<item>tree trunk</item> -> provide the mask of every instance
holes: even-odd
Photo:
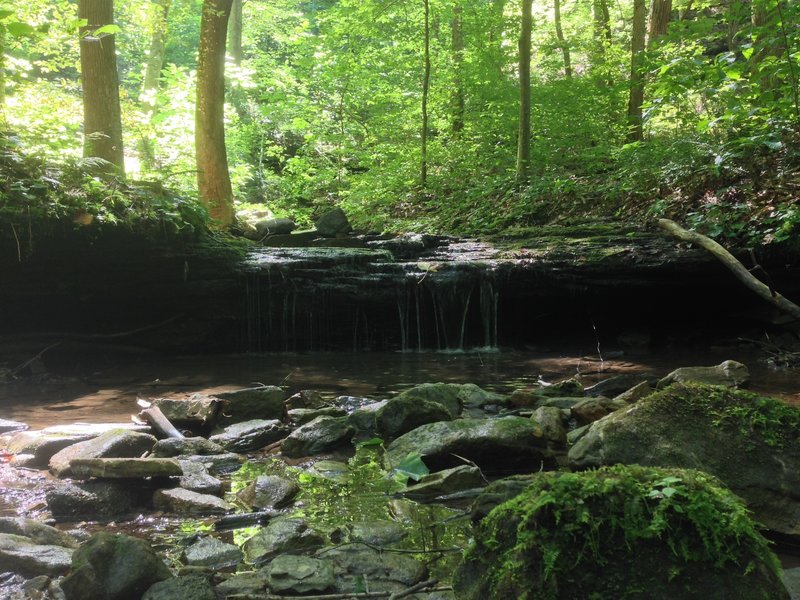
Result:
[[[647,47],[651,48],[656,40],[667,33],[672,11],[672,0],[651,0],[648,21],[649,25],[648,28]]]
[[[233,0],[228,31],[228,53],[236,66],[241,65],[243,58],[242,42],[243,16],[243,0]]]
[[[610,18],[607,0],[593,0],[593,18],[594,32],[593,30],[594,44],[596,49],[593,62],[595,66],[602,66],[604,71],[607,61],[607,48],[611,46],[612,42],[612,34],[610,24]],[[603,79],[603,84],[609,86],[613,85],[613,81],[610,76]]]
[[[569,46],[563,33],[561,14],[561,0],[554,0],[554,15],[556,35],[558,40],[563,57],[565,72],[567,78],[572,78],[572,70],[570,52]]]
[[[151,7],[152,11],[152,27],[151,40],[140,98],[142,112],[151,117],[155,111],[156,97],[159,86],[159,81],[164,59],[167,30],[167,21],[171,0],[153,0]]]
[[[465,99],[465,94],[463,84],[464,41],[462,23],[462,7],[458,3],[453,9],[453,15],[451,24],[453,63],[453,82],[452,109],[452,131],[456,135],[462,131],[464,127]]]
[[[746,7],[743,0],[727,0],[727,43],[729,51],[734,52],[738,50],[739,44],[736,39],[736,37],[746,20]]]
[[[643,117],[642,108],[644,97],[644,72],[643,68],[645,43],[646,23],[645,0],[634,0],[631,49],[631,60],[630,91],[627,114],[628,128],[627,140],[629,143],[643,140]]]
[[[226,33],[232,0],[204,0],[202,13],[199,45],[195,123],[196,158],[198,173],[198,196],[206,208],[219,227],[229,226],[233,220],[232,192],[225,143],[224,118],[224,74]]]
[[[423,0],[424,12],[424,69],[422,91],[422,114],[421,137],[421,162],[420,183],[422,188],[425,189],[427,184],[428,158],[427,146],[428,138],[428,124],[429,120],[428,109],[428,100],[430,84],[431,67],[430,56],[430,5],[429,0]]]
[[[79,0],[78,10],[80,19],[87,23],[80,27],[80,56],[84,114],[84,157],[94,157],[102,159],[113,165],[113,169],[106,169],[109,174],[124,175],[124,160],[118,75],[116,62],[115,35],[111,33],[100,33],[95,36],[95,31],[104,26],[113,25],[113,0]]]
[[[6,61],[5,57],[7,38],[7,34],[5,26],[0,25],[0,122],[5,122],[6,118],[5,110],[6,102]]]
[[[519,79],[520,91],[518,145],[516,169],[516,181],[521,184],[528,180],[530,173],[531,112],[531,46],[532,24],[532,0],[522,0],[522,11],[520,37],[518,45],[519,51]]]

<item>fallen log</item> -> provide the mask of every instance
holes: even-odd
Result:
[[[447,586],[435,587],[439,581],[433,579],[421,582],[406,589],[392,593],[387,591],[324,594],[318,595],[290,596],[275,595],[270,593],[262,594],[236,594],[227,596],[228,600],[294,600],[301,598],[304,600],[353,600],[362,599],[367,600],[385,598],[389,600],[399,600],[420,591],[436,592],[439,591],[451,591],[452,587]]]
[[[720,244],[704,235],[686,230],[673,221],[666,219],[659,219],[658,225],[666,232],[678,239],[698,246],[715,256],[727,268],[747,287],[761,298],[796,319],[800,320],[800,307],[775,291],[755,277],[746,267]]]
[[[159,408],[154,405],[140,412],[139,416],[147,422],[160,437],[180,439],[184,439],[184,435],[176,429]]]

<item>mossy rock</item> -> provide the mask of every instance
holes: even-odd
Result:
[[[740,500],[709,475],[696,471],[620,465],[582,473],[540,473],[533,478],[533,483],[520,494],[495,508],[480,524],[454,579],[455,596],[461,600],[563,600],[582,599],[713,600],[789,600],[789,596],[781,581],[779,564]]]
[[[781,401],[726,387],[687,383],[673,385],[643,399],[629,408],[618,411],[595,423],[569,452],[569,463],[575,470],[617,464],[628,464],[699,469],[717,476],[731,489],[745,500],[757,520],[771,529],[790,535],[800,535],[800,410]]]

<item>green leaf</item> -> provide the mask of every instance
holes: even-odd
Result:
[[[3,9],[1,10],[0,11],[0,19],[4,19],[14,14],[13,10]]]
[[[117,33],[121,30],[119,26],[114,24],[109,24],[98,28],[93,31],[92,34],[95,37],[99,37],[102,35],[113,35]]]
[[[21,22],[12,22],[5,25],[9,34],[15,37],[21,37],[28,36],[32,35],[36,33],[36,28],[29,24]]]
[[[422,460],[420,453],[410,453],[403,459],[402,459],[395,469],[396,472],[406,475],[411,479],[418,481],[430,472],[428,468]]]
[[[379,446],[384,443],[382,439],[377,437],[372,438],[358,443],[356,447],[362,447]]]

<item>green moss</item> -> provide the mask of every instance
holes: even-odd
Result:
[[[512,598],[525,599],[608,598],[783,598],[778,563],[741,501],[711,476],[697,471],[618,466],[581,473],[543,473],[520,495],[494,509],[482,523],[456,577],[456,595],[463,600]],[[732,592],[746,588],[745,595]]]

